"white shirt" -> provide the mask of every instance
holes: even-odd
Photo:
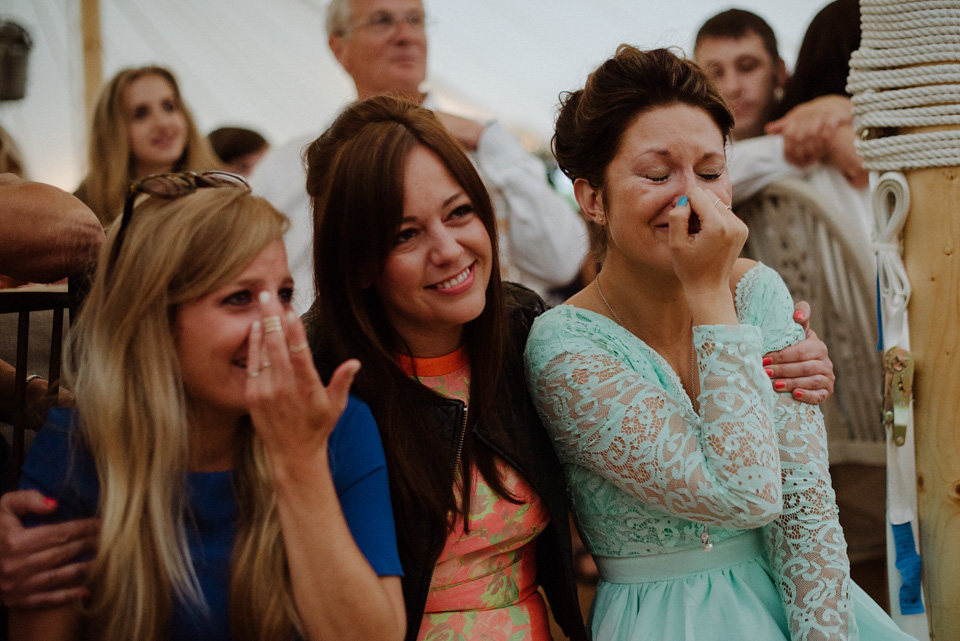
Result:
[[[728,154],[728,171],[732,187],[734,207],[747,200],[768,185],[781,178],[794,177],[805,181],[829,204],[842,214],[846,214],[850,224],[856,226],[858,235],[867,244],[870,240],[874,223],[869,188],[857,189],[851,186],[840,171],[824,163],[816,163],[805,168],[801,168],[791,164],[785,159],[783,137],[778,135],[766,135],[735,142]]]

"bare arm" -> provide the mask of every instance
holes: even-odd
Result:
[[[104,238],[103,229],[93,212],[71,194],[50,185],[21,181],[11,174],[0,175],[0,269],[0,273],[18,279],[37,282],[52,282],[82,270],[95,262]]]
[[[447,130],[461,143],[466,150],[471,151],[476,151],[481,137],[484,131],[484,126],[474,121],[447,113],[439,111],[435,111],[434,113]]]
[[[34,378],[27,383],[26,392],[26,428],[36,431],[42,427],[46,412],[52,405],[63,406],[72,406],[74,402],[73,393],[60,387],[57,399],[46,399],[48,383],[44,378]],[[16,369],[7,362],[0,360],[0,419],[9,423],[13,423],[15,381]]]
[[[323,385],[315,369],[302,324],[293,312],[289,316],[275,300],[260,303],[265,315],[284,317],[285,330],[264,332],[262,327],[251,330],[248,369],[260,373],[247,384],[253,425],[262,438],[270,460],[279,515],[295,602],[308,639],[363,640],[367,639],[402,640],[406,627],[400,577],[378,576],[354,541],[340,504],[329,465],[327,449],[328,439],[347,404],[348,391],[360,363],[351,360],[337,368],[328,386]],[[258,369],[267,360],[271,366]]]

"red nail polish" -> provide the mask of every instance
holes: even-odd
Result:
[[[793,316],[794,320],[798,322],[802,322],[804,319],[804,315],[802,311],[796,311]]]
[[[783,381],[779,381],[779,380],[774,382],[774,389],[777,390],[781,390],[786,387],[786,383]]]
[[[799,399],[803,398],[803,392],[800,390],[794,390],[793,394],[794,398]]]
[[[772,364],[772,362],[773,362],[771,357],[763,357],[762,361],[762,365],[764,366],[768,366]]]
[[[772,369],[767,368],[766,370],[765,368],[765,373],[766,373],[768,377],[773,378],[774,374]]]
[[[45,506],[49,507],[56,508],[57,504],[57,502],[54,498],[45,497],[43,500]]]

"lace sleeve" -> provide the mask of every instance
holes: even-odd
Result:
[[[765,541],[778,586],[787,614],[793,641],[841,641],[847,639],[850,614],[849,566],[845,541],[838,519],[838,512],[829,474],[825,427],[819,408],[802,403],[785,394],[777,394],[774,409],[783,479],[783,510],[779,517],[764,529]],[[745,275],[743,292],[738,288],[738,309],[744,309],[740,321],[756,323],[764,334],[764,350],[778,349],[802,339],[802,332],[791,319],[792,301],[784,284],[772,270],[760,268]]]
[[[558,308],[537,319],[527,345],[526,359],[531,391],[562,460],[588,469],[646,503],[674,515],[707,524],[738,528],[757,527],[774,519],[781,509],[780,473],[770,407],[760,400],[759,388],[770,384],[760,365],[760,334],[756,328],[745,326],[697,326],[694,333],[701,379],[700,415],[695,414],[670,367],[637,339],[617,326],[623,340],[605,337],[602,323],[569,308]]]
[[[850,600],[849,569],[844,536],[838,520],[838,512],[829,474],[824,422],[819,408],[796,401],[788,395],[778,395],[775,413],[783,478],[784,507],[780,516],[765,528],[765,540],[789,622],[793,641],[841,641],[847,639]]]

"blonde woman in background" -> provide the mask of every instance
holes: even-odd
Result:
[[[124,69],[117,73],[101,91],[95,108],[89,141],[88,173],[75,194],[96,213],[104,225],[109,224],[120,212],[129,182],[154,174],[190,170],[194,171],[220,169],[221,164],[205,138],[199,133],[189,110],[183,102],[175,76],[167,69],[157,66]]]
[[[288,221],[232,174],[208,172],[154,176],[133,186],[150,196],[134,210],[129,200],[121,222],[111,230],[71,345],[77,408],[52,410],[26,461],[20,487],[41,491],[57,509],[45,520],[58,521],[98,515],[102,521],[99,552],[92,563],[84,602],[43,609],[14,608],[11,613],[11,639],[77,639],[88,633],[103,639],[400,639],[405,627],[394,529],[382,445],[368,407],[347,394],[359,362],[342,363],[325,387],[315,371],[302,324],[289,308],[293,287],[281,238]]]

